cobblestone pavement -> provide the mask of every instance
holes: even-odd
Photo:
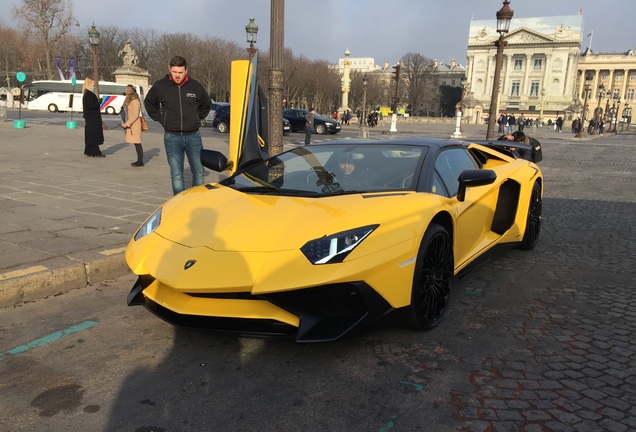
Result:
[[[545,143],[542,167],[546,180],[543,213],[543,227],[539,247],[530,253],[513,251],[491,262],[462,282],[459,304],[451,305],[451,315],[435,338],[444,342],[429,346],[376,345],[375,350],[378,357],[408,364],[412,372],[403,381],[419,389],[435,388],[424,392],[434,401],[436,410],[446,415],[458,431],[636,431],[636,281],[635,261],[636,183],[633,138],[623,137],[609,144]],[[460,348],[450,327],[471,329],[463,337],[469,336],[476,351],[473,359],[465,344]],[[470,316],[470,322],[462,322],[462,316]]]

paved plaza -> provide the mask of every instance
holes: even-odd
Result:
[[[164,425],[186,416],[192,428],[223,420],[224,430],[528,431],[636,431],[636,267],[636,136],[625,133],[581,140],[546,129],[526,131],[542,142],[544,159],[540,164],[545,176],[542,234],[534,251],[509,251],[470,274],[454,288],[447,317],[439,329],[423,334],[387,328],[341,343],[299,347],[287,342],[256,342],[179,332],[162,365],[147,366],[117,386],[105,430],[114,430],[113,425]],[[120,286],[112,280],[129,273],[122,256],[125,246],[141,222],[170,195],[170,180],[160,132],[152,130],[143,137],[147,164],[142,170],[129,167],[135,150],[121,142],[121,131],[106,131],[105,159],[83,157],[83,131],[35,122],[22,131],[5,124],[0,129],[0,307],[4,308],[0,328],[7,329],[39,302],[51,302],[53,310],[65,310],[83,289],[99,298],[109,294],[93,287]],[[146,312],[138,317],[124,306],[124,296],[115,313],[143,320],[144,335],[136,331],[126,335],[127,345],[143,344],[146,351],[166,349],[168,327]],[[451,135],[453,125],[398,124],[398,134]],[[27,425],[33,414],[28,402],[33,392],[13,389],[12,405]],[[117,334],[120,318],[84,336],[86,343],[77,345],[75,353],[96,344],[100,337]],[[178,389],[184,382],[199,383],[205,361],[225,373],[212,375],[216,386],[191,386],[185,398]],[[147,401],[152,387],[152,400],[170,401],[162,413],[148,409],[131,415],[130,404]],[[253,363],[246,359],[236,368],[234,343],[258,345]],[[205,130],[204,146],[226,152],[227,136]],[[24,373],[17,360],[7,365],[7,382],[19,382]],[[223,408],[206,413],[188,402],[209,400],[220,402]],[[483,139],[486,127],[472,125],[463,127],[467,138]],[[61,427],[72,422],[60,413],[45,420]],[[87,398],[101,394],[87,378],[83,383]],[[285,139],[288,147],[304,138],[301,133]],[[174,387],[154,387],[175,377],[180,375]],[[227,401],[252,400],[249,410]],[[111,348],[102,353],[106,362],[114,362]],[[385,137],[378,129],[371,136],[379,140]],[[102,352],[90,352],[99,364]],[[354,126],[341,137],[356,135]],[[16,331],[30,327],[15,323]],[[218,174],[208,173],[207,180],[214,180]],[[56,356],[62,361],[63,347]],[[63,292],[68,294],[39,300]]]

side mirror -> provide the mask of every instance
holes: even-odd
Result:
[[[214,171],[221,172],[225,170],[228,164],[228,160],[226,156],[219,152],[213,150],[203,149],[200,156],[201,162],[203,166],[210,169]]]
[[[458,201],[462,202],[465,200],[466,188],[471,187],[480,186],[492,184],[496,180],[497,176],[493,170],[465,170],[460,175],[458,179],[459,181],[459,188],[457,196]]]

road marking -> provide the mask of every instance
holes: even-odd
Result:
[[[43,266],[34,266],[28,268],[0,274],[0,280],[10,279],[27,275],[43,271],[48,270],[48,268]]]
[[[400,384],[401,384],[414,387],[415,391],[419,392],[423,390],[424,389],[423,385],[411,382],[401,381]]]
[[[123,252],[126,250],[126,247],[123,247],[119,248],[107,250],[106,250],[99,252],[100,254],[108,256]]]
[[[2,361],[5,355],[18,355],[34,348],[41,347],[77,332],[87,329],[99,323],[98,322],[89,320],[81,323],[43,337],[32,341],[28,343],[17,347],[0,354],[0,361]]]

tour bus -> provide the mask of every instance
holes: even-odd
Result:
[[[74,88],[70,80],[58,81],[50,80],[32,81],[34,82],[23,86],[24,93],[27,103],[28,110],[47,110],[51,112],[82,112],[82,92],[83,80],[77,80]],[[119,114],[125,98],[126,84],[99,81],[99,88],[100,96],[102,99],[100,111],[107,114]],[[143,96],[142,90],[139,86],[135,85],[136,90],[142,100]]]

